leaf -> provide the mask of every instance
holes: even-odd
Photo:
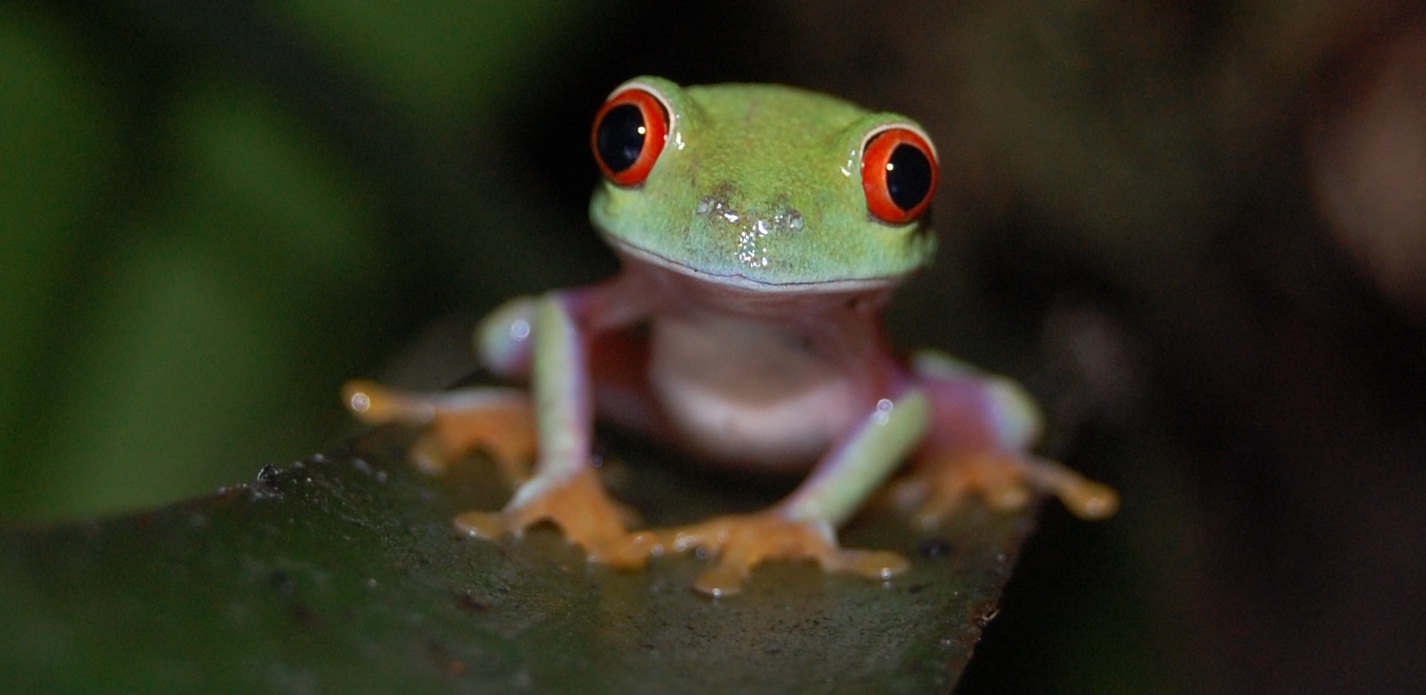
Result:
[[[7,692],[378,692],[781,693],[926,693],[947,692],[964,666],[1034,515],[998,515],[970,506],[935,536],[916,535],[894,514],[870,514],[843,533],[846,545],[897,549],[913,558],[913,570],[885,584],[822,573],[810,565],[776,564],[760,568],[742,594],[716,602],[688,590],[704,563],[689,557],[658,558],[646,572],[624,573],[585,563],[577,549],[546,528],[497,543],[463,538],[449,524],[456,511],[500,506],[509,492],[486,463],[460,464],[442,479],[424,476],[402,462],[405,433],[383,429],[350,445],[349,452],[263,470],[256,482],[153,512],[49,529],[13,529],[0,533],[0,590],[10,603],[0,614],[0,688]],[[774,487],[741,485],[674,466],[621,442],[615,446],[636,460],[605,465],[610,488],[656,523],[760,505],[780,492]]]

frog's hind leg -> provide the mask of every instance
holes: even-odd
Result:
[[[916,355],[913,365],[918,383],[931,395],[934,422],[927,438],[914,457],[910,474],[891,485],[891,499],[910,513],[918,527],[932,528],[949,516],[968,496],[979,496],[989,507],[1008,512],[1024,508],[1038,494],[1053,494],[1073,513],[1085,519],[1103,519],[1116,513],[1119,499],[1111,487],[1089,480],[1058,463],[1035,457],[1027,452],[1040,433],[1040,413],[1027,393],[1009,380],[977,372],[943,355],[927,352]]]
[[[916,455],[913,473],[893,484],[891,494],[893,501],[900,507],[911,512],[914,524],[927,530],[936,527],[958,509],[967,498],[978,495],[991,509],[1008,512],[1021,510],[1033,500],[1036,493],[1052,494],[1058,498],[1070,512],[1086,520],[1097,520],[1112,516],[1118,509],[1118,494],[1106,485],[1090,480],[1057,462],[1034,457],[1024,453],[992,451],[975,452],[932,449]]]
[[[498,387],[475,387],[446,392],[410,392],[387,387],[368,381],[352,381],[343,386],[343,399],[349,411],[368,424],[396,424],[424,428],[410,448],[409,457],[423,471],[434,474],[442,473],[449,463],[477,450],[485,450],[498,463],[506,479],[513,484],[526,480],[537,449],[536,419],[530,397],[522,390]],[[483,368],[501,379],[522,380],[529,376],[534,335],[534,316],[539,299],[527,296],[510,300],[483,318],[473,333],[474,349]]]
[[[423,471],[435,474],[442,473],[450,462],[476,450],[487,451],[500,468],[505,478],[513,484],[525,480],[536,451],[536,426],[531,400],[523,390],[495,387],[470,388],[447,392],[427,393],[398,390],[367,381],[351,381],[343,387],[343,399],[348,409],[362,421],[372,424],[398,424],[424,428],[410,448],[410,459]]]

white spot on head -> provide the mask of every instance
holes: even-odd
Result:
[[[848,159],[844,165],[840,168],[840,172],[846,177],[851,178],[857,169],[856,162],[858,158],[858,148],[852,148],[848,154]]]

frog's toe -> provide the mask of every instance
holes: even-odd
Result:
[[[789,520],[775,509],[755,514],[724,516],[689,526],[631,534],[650,554],[681,553],[699,549],[715,557],[714,566],[699,577],[693,588],[699,592],[714,597],[726,596],[739,592],[753,569],[767,560],[815,560],[824,571],[853,573],[873,579],[886,579],[903,572],[910,566],[904,557],[892,552],[843,549],[838,545],[834,529],[826,522]]]
[[[429,423],[433,415],[433,406],[416,394],[386,387],[375,382],[363,380],[353,380],[345,383],[342,388],[343,401],[348,410],[359,419],[370,424],[396,423],[410,425],[423,425]]]
[[[1026,455],[1000,452],[933,456],[908,477],[894,484],[891,491],[892,500],[904,510],[910,512],[914,523],[922,528],[934,528],[952,514],[968,496],[977,495],[993,510],[1008,512],[1018,511],[1028,505],[1036,494],[1054,494],[1074,515],[1091,520],[1107,518],[1116,512],[1119,504],[1117,493],[1103,484],[1089,480],[1056,462],[1030,457]]]
[[[567,540],[583,547],[590,562],[619,565],[621,544],[627,535],[627,523],[630,512],[607,496],[594,469],[586,469],[562,481],[536,477],[524,483],[504,510],[497,512],[466,512],[454,518],[456,528],[473,536],[492,539],[505,535],[520,535],[529,527],[546,521],[558,527]]]
[[[423,453],[433,461],[449,461],[475,450],[485,451],[498,464],[505,479],[514,485],[528,479],[537,448],[536,421],[527,395],[518,391],[503,391],[492,395],[484,404],[467,409],[440,409],[437,413],[428,432],[431,443]],[[437,471],[443,469],[443,464],[433,468]]]
[[[415,393],[390,388],[368,381],[352,381],[343,387],[343,397],[348,409],[360,419],[371,424],[399,424],[426,428],[410,448],[411,460],[422,470],[429,473],[442,473],[449,463],[474,450],[485,450],[496,461],[508,482],[517,483],[528,477],[529,462],[533,459],[536,448],[536,425],[529,396],[518,389],[485,387],[437,393]]]
[[[1113,489],[1101,483],[1090,480],[1054,461],[1025,456],[1013,458],[1013,463],[1019,468],[1027,484],[1035,490],[1055,495],[1070,512],[1085,520],[1096,520],[1108,518],[1117,512],[1119,505],[1118,495]]]
[[[890,494],[899,508],[910,514],[914,524],[919,528],[929,530],[938,526],[958,509],[969,497],[978,496],[992,509],[1005,512],[1019,511],[1033,498],[1013,466],[997,462],[986,456],[936,460],[935,465],[924,467],[907,477],[894,483]]]

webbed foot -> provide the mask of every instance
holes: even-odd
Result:
[[[1024,508],[1038,493],[1054,494],[1074,515],[1087,520],[1103,519],[1113,515],[1119,507],[1118,494],[1106,485],[1087,479],[1057,462],[1004,452],[981,453],[932,456],[918,465],[909,476],[892,484],[889,495],[897,506],[912,514],[913,522],[922,529],[934,528],[952,514],[967,497],[977,494],[990,508],[1002,511],[1017,511]]]
[[[591,468],[579,471],[567,478],[557,481],[538,476],[523,484],[505,509],[498,512],[468,512],[458,515],[453,521],[457,528],[471,535],[493,540],[504,535],[520,535],[529,527],[541,522],[549,522],[560,528],[566,539],[583,547],[589,561],[617,566],[632,513],[612,500],[604,490],[595,470]]]
[[[701,549],[715,558],[713,568],[703,573],[694,584],[694,590],[716,598],[738,593],[754,567],[768,560],[814,560],[826,572],[848,572],[874,579],[886,579],[903,572],[910,566],[907,560],[895,552],[846,549],[839,546],[834,528],[827,522],[789,520],[775,508],[754,514],[725,516],[682,527],[636,532],[625,536],[613,565],[630,568],[642,567],[649,556]]]
[[[486,450],[495,461],[508,481],[515,483],[525,480],[536,450],[535,420],[529,395],[518,389],[486,387],[436,393],[418,393],[389,388],[369,381],[352,381],[343,386],[343,398],[348,410],[363,421],[372,424],[394,423],[425,428],[410,448],[410,458],[423,471],[434,474],[443,472],[448,463],[476,450]]]

